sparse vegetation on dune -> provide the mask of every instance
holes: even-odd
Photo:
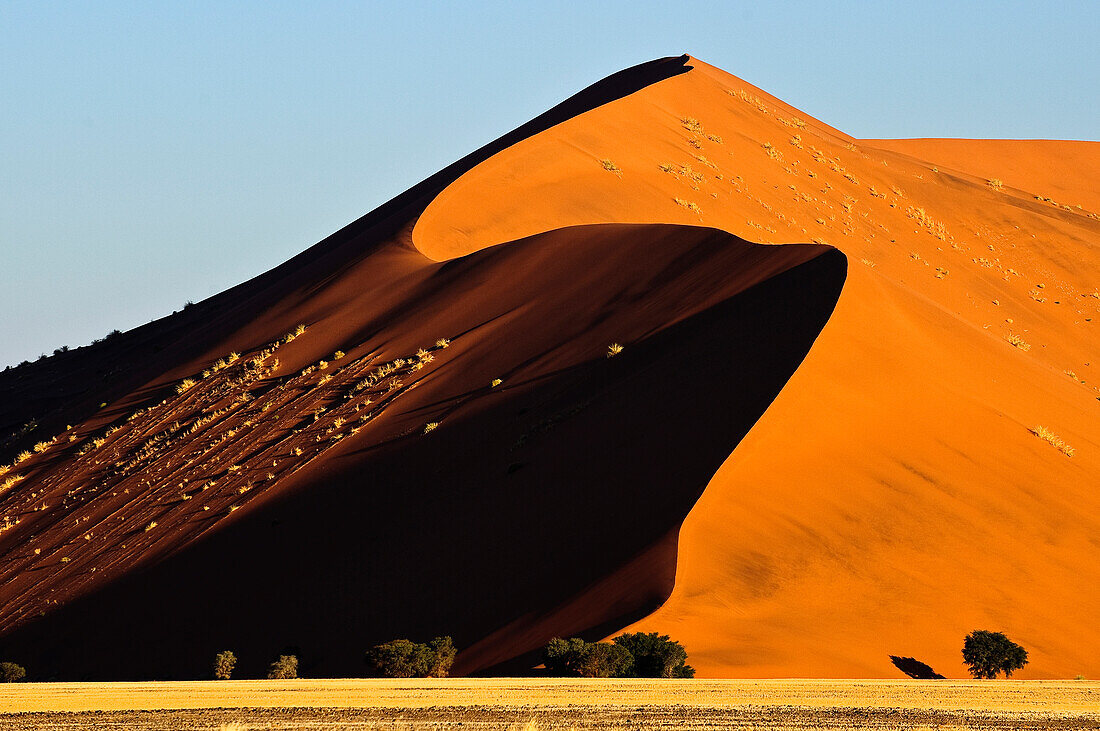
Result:
[[[1076,452],[1074,448],[1066,443],[1062,438],[1046,427],[1041,425],[1030,429],[1031,433],[1050,444],[1067,456],[1072,457]]]
[[[248,353],[233,352],[207,367],[202,378],[187,378],[173,386],[176,395],[142,406],[97,434],[72,432],[65,445],[73,444],[70,469],[36,483],[36,491],[19,491],[26,473],[12,471],[33,454],[23,451],[13,465],[0,467],[0,533],[29,542],[30,557],[26,566],[48,570],[39,579],[47,586],[60,586],[75,574],[107,578],[164,541],[185,541],[254,499],[347,436],[352,435],[410,388],[399,379],[432,363],[437,356],[427,348],[378,366],[371,355],[353,360],[339,349],[320,374],[316,365],[300,373],[278,376],[278,348],[306,332],[302,325],[278,341]],[[21,535],[27,524],[17,516],[26,512],[52,514],[58,511],[94,516],[102,507],[108,516],[85,525],[48,517],[47,529]],[[49,598],[0,607],[0,623],[31,616],[51,608]],[[95,566],[95,558],[114,545],[124,545],[126,558],[107,567]],[[75,539],[80,541],[81,556],[57,556],[58,548]],[[36,443],[35,455],[57,448],[57,438]],[[0,564],[0,582],[10,581],[15,564]],[[449,346],[450,340],[438,339],[435,352]],[[93,483],[83,480],[84,473],[96,475]]]
[[[697,214],[701,214],[701,209],[696,203],[682,199],[677,197],[678,198],[674,198],[675,202],[682,207],[687,209]]]

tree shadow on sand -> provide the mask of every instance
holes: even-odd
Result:
[[[932,667],[912,657],[904,657],[889,655],[890,659],[894,666],[909,677],[915,679],[945,679],[943,675],[936,673]]]

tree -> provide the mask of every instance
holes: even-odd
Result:
[[[655,633],[627,633],[614,638],[613,642],[627,650],[633,659],[633,664],[629,671],[630,677],[693,678],[695,672],[693,668],[686,664],[687,650],[678,642],[671,640],[669,636]]]
[[[579,675],[578,667],[584,654],[586,643],[582,638],[573,637],[568,639],[556,638],[551,639],[543,649],[543,663],[550,674],[556,676],[568,676]]]
[[[427,677],[445,677],[453,664],[457,651],[450,636],[436,637],[428,644],[415,643],[407,639],[400,639],[375,646],[368,651],[366,657],[368,663],[382,676],[394,678]]]
[[[17,682],[25,678],[26,674],[25,668],[13,662],[0,662],[0,682],[7,682],[5,683]]]
[[[549,673],[556,676],[605,677],[613,677],[625,675],[634,661],[625,649],[606,642],[589,643],[577,637],[567,639],[555,638],[549,641],[543,651],[543,662]]]
[[[577,665],[577,671],[581,677],[623,677],[628,673],[633,664],[633,658],[625,647],[608,642],[587,643]]]
[[[215,658],[213,674],[215,679],[222,680],[229,680],[238,660],[232,651],[226,650],[217,654]]]
[[[451,636],[435,637],[428,645],[430,652],[430,659],[427,677],[446,677],[454,663],[457,652]]]
[[[298,658],[294,655],[281,655],[277,660],[270,665],[267,675],[267,679],[294,679],[298,677]]]
[[[1007,678],[1028,663],[1028,654],[1024,648],[1008,639],[1003,633],[976,629],[966,636],[962,652],[964,661],[975,679],[992,679],[997,677],[998,673],[1003,672]]]

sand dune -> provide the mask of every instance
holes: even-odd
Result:
[[[366,646],[396,636],[455,635],[461,673],[529,669],[539,646],[556,633],[602,637],[628,626],[677,636],[702,676],[896,677],[889,655],[915,656],[949,677],[961,676],[960,639],[972,628],[1002,629],[1032,652],[1024,678],[1097,674],[1100,513],[1095,320],[1100,311],[1100,204],[1090,183],[1100,170],[1097,142],[856,140],[719,70],[687,57],[651,62],[613,76],[445,170],[269,273],[173,316],[94,346],[0,375],[9,452],[58,433],[0,479],[18,478],[0,496],[0,606],[5,652],[60,678],[195,677],[219,648],[234,647],[251,673],[288,645],[301,653],[307,674],[356,674]],[[1061,450],[1032,433],[1042,424],[1073,448]]]

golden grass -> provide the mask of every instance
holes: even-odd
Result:
[[[1024,340],[1021,336],[1015,334],[1011,334],[1006,336],[1005,340],[1017,348],[1025,352],[1029,351],[1031,349],[1031,345]]]
[[[977,681],[964,680],[928,681],[902,680],[732,680],[468,678],[439,679],[330,679],[0,684],[0,707],[4,713],[65,712],[223,708],[411,708],[492,706],[497,708],[610,707],[624,708],[654,705],[680,705],[690,707],[766,707],[935,709],[998,712],[1023,711],[1070,715],[1100,715],[1096,701],[1100,682],[1084,680],[1037,681],[1019,680]]]
[[[699,120],[691,117],[681,118],[681,125],[686,129],[693,132],[702,133],[702,127]]]
[[[1031,433],[1052,445],[1068,457],[1072,457],[1075,453],[1075,449],[1045,426],[1040,425],[1030,429]]]
[[[696,203],[682,199],[677,197],[673,200],[679,205],[698,214],[701,214],[701,209]]]
[[[614,162],[609,159],[601,159],[600,162],[603,168],[607,171],[618,174],[622,172],[621,169],[616,166]]]
[[[609,358],[613,357],[617,355],[623,351],[623,346],[618,343],[612,343],[608,348],[606,356]]]

